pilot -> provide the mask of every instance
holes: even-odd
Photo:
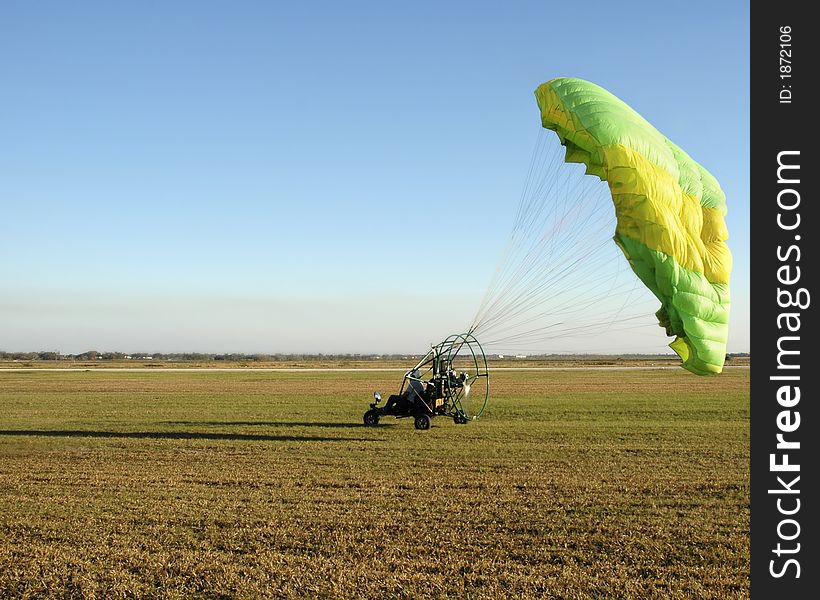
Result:
[[[412,406],[417,400],[424,397],[424,384],[421,378],[421,372],[418,368],[406,373],[405,378],[409,381],[401,395],[391,395],[388,400],[384,408],[384,412],[391,411],[397,404],[402,411],[409,411]]]

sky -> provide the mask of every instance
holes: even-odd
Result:
[[[749,352],[749,5],[741,2],[548,2],[327,1],[23,2],[0,3],[0,332],[0,351],[32,351],[401,353],[419,351],[470,324],[507,241],[540,124],[533,92],[539,84],[559,75],[589,79],[619,96],[714,175],[727,195],[729,244],[734,257],[729,352]],[[590,338],[580,351],[656,351],[670,341],[659,328],[651,341],[603,347]]]

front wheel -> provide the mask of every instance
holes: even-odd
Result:
[[[420,414],[415,417],[415,428],[419,430],[426,430],[430,429],[431,425],[431,419],[429,415],[425,414]]]
[[[379,422],[379,415],[377,410],[372,409],[364,413],[363,421],[365,426],[371,426],[369,427],[376,426]]]

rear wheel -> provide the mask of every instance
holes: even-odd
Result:
[[[379,420],[379,415],[377,411],[372,409],[364,413],[363,421],[365,426],[374,426],[378,424]]]
[[[430,429],[431,425],[431,419],[429,415],[425,414],[420,414],[415,417],[415,428],[419,430],[426,430]]]

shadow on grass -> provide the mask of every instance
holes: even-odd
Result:
[[[220,440],[241,441],[306,442],[310,441],[319,442],[328,442],[373,441],[366,438],[306,436],[298,435],[273,435],[230,433],[215,433],[176,431],[161,432],[149,431],[124,432],[110,431],[76,430],[0,430],[0,436],[21,436],[67,438],[81,437],[100,438],[151,439],[188,440]]]
[[[254,426],[277,427],[299,427],[322,428],[362,428],[362,422],[351,423],[329,422],[298,422],[276,421],[161,421],[160,424],[167,425],[202,426]]]

